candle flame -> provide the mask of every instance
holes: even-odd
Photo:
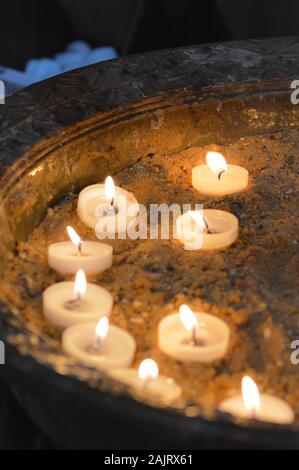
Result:
[[[112,201],[115,197],[115,187],[114,182],[111,176],[108,176],[105,181],[105,197],[110,201]]]
[[[96,337],[96,341],[101,340],[99,341],[103,341],[107,336],[109,328],[109,321],[108,317],[104,316],[99,320],[99,321],[96,326],[95,333]]]
[[[84,271],[81,269],[79,269],[76,274],[76,276],[74,286],[74,292],[75,296],[80,298],[81,297],[85,294],[86,290],[86,277]]]
[[[180,306],[179,311],[180,318],[184,326],[187,331],[193,331],[195,327],[196,329],[198,326],[198,322],[192,310],[186,305],[184,304]]]
[[[158,377],[159,371],[157,363],[154,360],[150,359],[144,359],[140,364],[138,370],[138,375],[140,379],[146,381],[150,379],[151,380],[155,379]]]
[[[227,170],[227,163],[225,159],[222,154],[213,151],[209,151],[206,155],[206,160],[207,164],[213,173],[219,175],[219,173],[228,171]]]
[[[205,221],[202,215],[202,214],[197,211],[188,211],[188,213],[190,216],[200,228],[205,229],[207,228],[206,222]]]
[[[249,413],[253,415],[260,409],[260,396],[258,388],[255,382],[249,377],[248,376],[244,376],[242,380],[242,394],[245,407],[248,412]]]
[[[74,245],[79,246],[81,242],[81,238],[80,237],[77,233],[71,226],[67,226],[67,232],[71,241]]]

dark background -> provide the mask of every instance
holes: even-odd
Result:
[[[29,58],[49,57],[64,50],[67,44],[75,39],[85,39],[93,46],[110,45],[115,46],[120,54],[127,54],[155,49],[234,39],[290,35],[296,35],[298,30],[299,4],[298,0],[205,0],[33,0],[1,0],[0,52],[0,65],[23,69]]]
[[[2,0],[1,5],[0,50],[0,66],[7,66],[22,70],[29,58],[49,57],[64,50],[71,41],[84,38],[91,46],[113,45],[120,54],[128,54],[155,49],[226,40],[275,36],[296,35],[299,30],[299,4],[297,0],[175,0]],[[23,413],[7,386],[0,383],[0,449],[50,449],[54,446],[48,440]]]

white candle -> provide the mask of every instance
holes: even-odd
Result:
[[[179,216],[176,221],[176,237],[183,243],[186,250],[209,250],[225,248],[232,244],[237,239],[239,226],[238,219],[231,213],[224,211],[212,209],[206,209],[201,212],[197,211],[188,211]]]
[[[62,282],[54,284],[46,289],[43,294],[43,311],[45,316],[51,323],[64,328],[77,323],[92,321],[96,321],[102,316],[109,316],[112,310],[113,304],[113,300],[112,296],[106,289],[91,283],[87,283],[83,269],[77,272],[75,283],[71,282]]]
[[[107,177],[105,184],[96,184],[87,187],[80,192],[78,200],[77,213],[81,220],[88,226],[96,231],[98,238],[104,238],[108,235],[121,234],[125,233],[129,224],[135,222],[137,218],[139,210],[139,205],[133,194],[119,187],[115,187],[111,177]]]
[[[222,402],[219,408],[222,411],[239,417],[253,419],[279,424],[288,424],[294,422],[294,412],[290,405],[281,399],[275,396],[267,394],[260,394],[254,381],[250,377],[245,376],[242,381],[242,394],[231,398],[229,398]]]
[[[228,325],[222,320],[215,316],[206,313],[198,312],[193,313],[191,309],[186,305],[180,306],[180,313],[174,313],[163,318],[158,325],[158,341],[160,350],[169,356],[179,361],[202,362],[208,362],[222,358],[226,353],[229,343],[230,331]]]
[[[136,344],[134,338],[126,331],[114,325],[109,325],[109,321],[107,317],[102,317],[98,323],[87,323],[74,325],[68,328],[63,332],[62,339],[62,347],[65,352],[74,358],[79,362],[87,366],[102,370],[116,368],[129,367],[133,361],[136,349]]]
[[[214,196],[221,196],[238,192],[246,189],[248,185],[248,171],[243,167],[235,165],[227,165],[227,164],[223,156],[217,152],[207,152],[206,159],[207,164],[196,166],[192,171],[192,184],[197,190],[203,194]]]
[[[172,379],[159,374],[158,366],[152,359],[147,359],[142,361],[138,370],[132,369],[116,369],[111,371],[110,375],[115,379],[135,389],[152,395],[165,402],[170,403],[179,397],[182,391],[180,386]]]
[[[48,263],[51,268],[62,274],[72,274],[82,267],[87,275],[93,275],[101,272],[112,266],[112,254],[113,250],[111,246],[100,242],[82,241],[79,236],[72,227],[68,226],[67,230],[70,237],[71,241],[65,241],[52,244],[48,247]]]

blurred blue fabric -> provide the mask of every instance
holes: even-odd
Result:
[[[21,88],[45,79],[73,69],[89,65],[98,62],[117,58],[118,54],[115,48],[108,46],[95,48],[93,49],[84,41],[78,40],[70,43],[65,52],[57,54],[52,58],[30,59],[26,65],[24,72],[19,71],[3,67],[0,67],[0,79],[6,84],[6,94],[12,93]]]

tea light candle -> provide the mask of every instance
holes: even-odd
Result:
[[[113,250],[111,246],[100,242],[82,241],[80,237],[71,226],[67,226],[67,231],[71,241],[65,241],[52,244],[48,247],[48,263],[51,268],[62,274],[72,274],[82,267],[87,275],[93,275],[103,271],[112,266],[112,254]]]
[[[71,282],[62,282],[54,284],[46,289],[43,294],[43,313],[48,320],[58,326],[64,328],[77,323],[96,321],[102,316],[109,316],[113,306],[113,300],[112,296],[106,289],[91,283],[86,283],[86,279],[84,271],[80,269],[76,275],[75,283]]]
[[[116,380],[128,385],[136,390],[145,392],[156,397],[165,402],[170,403],[179,397],[182,391],[180,386],[172,379],[159,374],[159,370],[156,362],[150,359],[142,361],[138,369],[139,370],[131,369],[113,369],[109,375]]]
[[[197,190],[203,194],[214,196],[221,196],[239,192],[246,189],[248,185],[248,171],[243,167],[235,165],[227,165],[225,158],[219,152],[207,152],[206,159],[207,164],[196,166],[192,171],[192,184]]]
[[[237,239],[239,227],[238,219],[231,213],[224,211],[212,209],[206,209],[201,212],[197,211],[188,211],[179,216],[176,221],[176,237],[183,243],[186,250],[209,250],[225,248],[232,244]]]
[[[80,219],[88,226],[96,231],[98,238],[105,238],[105,236],[110,235],[126,233],[128,225],[135,222],[137,218],[139,210],[139,205],[133,194],[119,187],[115,188],[113,180],[109,175],[104,184],[96,184],[87,187],[80,192],[78,200],[77,212]]]
[[[62,347],[65,352],[74,358],[79,362],[87,366],[102,370],[116,368],[129,367],[133,361],[136,349],[136,344],[134,338],[126,331],[114,325],[109,325],[108,317],[103,316],[97,324],[93,322],[73,325],[63,331],[62,340]]]
[[[160,350],[169,356],[179,361],[202,362],[208,362],[222,358],[226,353],[229,343],[230,331],[228,325],[222,320],[212,315],[206,313],[198,312],[194,313],[187,305],[182,305],[179,310],[179,314],[175,313],[167,316],[161,320],[158,326],[158,342]]]
[[[242,394],[231,398],[229,398],[222,402],[219,408],[222,411],[239,417],[259,420],[277,424],[288,424],[294,422],[294,412],[290,405],[278,397],[267,394],[260,394],[257,386],[253,380],[250,377],[246,376],[242,379]]]

